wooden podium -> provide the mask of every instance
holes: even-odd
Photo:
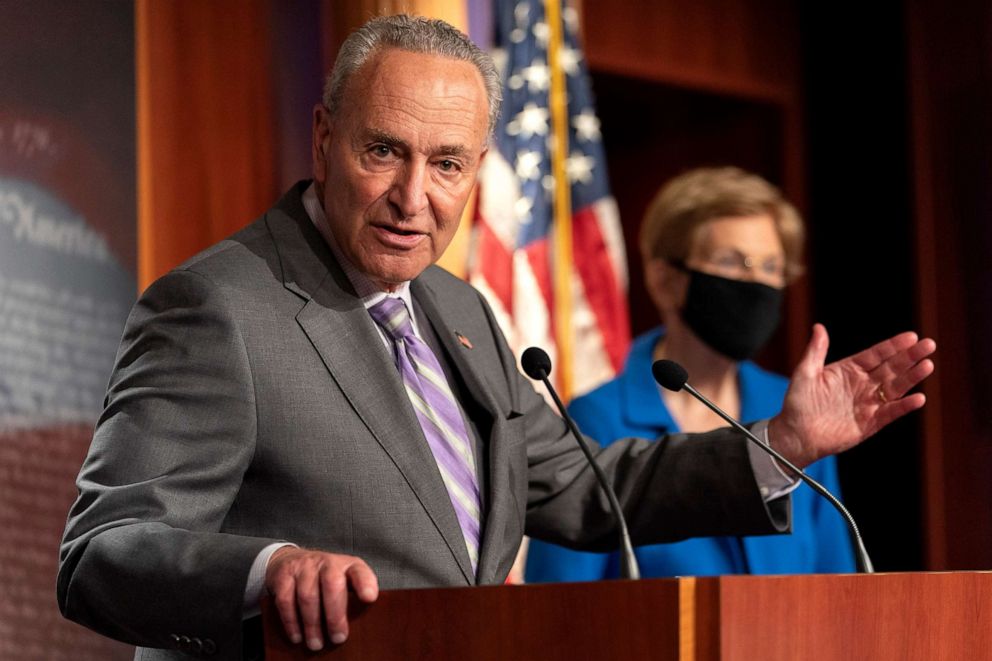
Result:
[[[960,572],[759,577],[739,576],[516,586],[383,591],[376,605],[354,611],[350,637],[344,645],[315,654],[288,643],[270,604],[263,604],[267,661],[293,661],[305,659],[361,660],[562,660],[637,659],[693,661],[726,660],[843,660],[955,660],[992,659],[992,572]]]

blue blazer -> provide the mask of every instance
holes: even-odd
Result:
[[[635,550],[643,576],[652,577],[748,574],[842,573],[855,571],[852,546],[845,522],[830,505],[803,483],[792,494],[793,532],[786,535],[694,538],[680,542],[639,547]],[[573,402],[568,409],[584,433],[606,445],[618,439],[631,436],[653,438],[680,431],[664,404],[651,372],[653,351],[663,331],[657,328],[635,339],[622,375]],[[604,554],[576,551],[536,540],[530,540],[525,576],[527,582],[588,581],[619,576],[617,553]],[[750,422],[774,416],[779,412],[787,386],[786,378],[767,372],[750,361],[740,363],[741,418]],[[829,457],[808,467],[807,472],[839,497],[839,487],[835,458]]]

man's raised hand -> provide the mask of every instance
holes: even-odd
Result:
[[[770,421],[768,431],[770,443],[797,466],[804,467],[822,457],[840,452],[856,445],[896,419],[925,405],[925,396],[921,393],[906,394],[934,371],[934,362],[928,358],[937,347],[931,338],[920,339],[912,332],[902,333],[847,358],[825,365],[829,340],[825,328],[817,323],[804,355],[793,374],[781,413]]]

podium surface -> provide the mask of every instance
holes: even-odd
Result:
[[[264,611],[267,661],[294,661],[298,659],[433,659],[526,660],[639,659],[691,661],[744,660],[957,660],[992,659],[992,572],[956,572],[948,573],[901,573],[868,575],[736,576],[513,586],[383,591],[376,605],[354,607],[349,641],[315,655],[287,642],[276,614]]]

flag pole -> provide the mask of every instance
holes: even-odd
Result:
[[[572,218],[570,184],[567,176],[566,161],[568,153],[568,119],[566,78],[560,60],[563,36],[560,0],[545,0],[545,14],[549,30],[548,55],[551,83],[549,97],[553,141],[551,150],[552,172],[554,179],[554,249],[553,253],[554,277],[554,330],[558,353],[559,390],[566,403],[571,397],[573,388],[572,339]]]

